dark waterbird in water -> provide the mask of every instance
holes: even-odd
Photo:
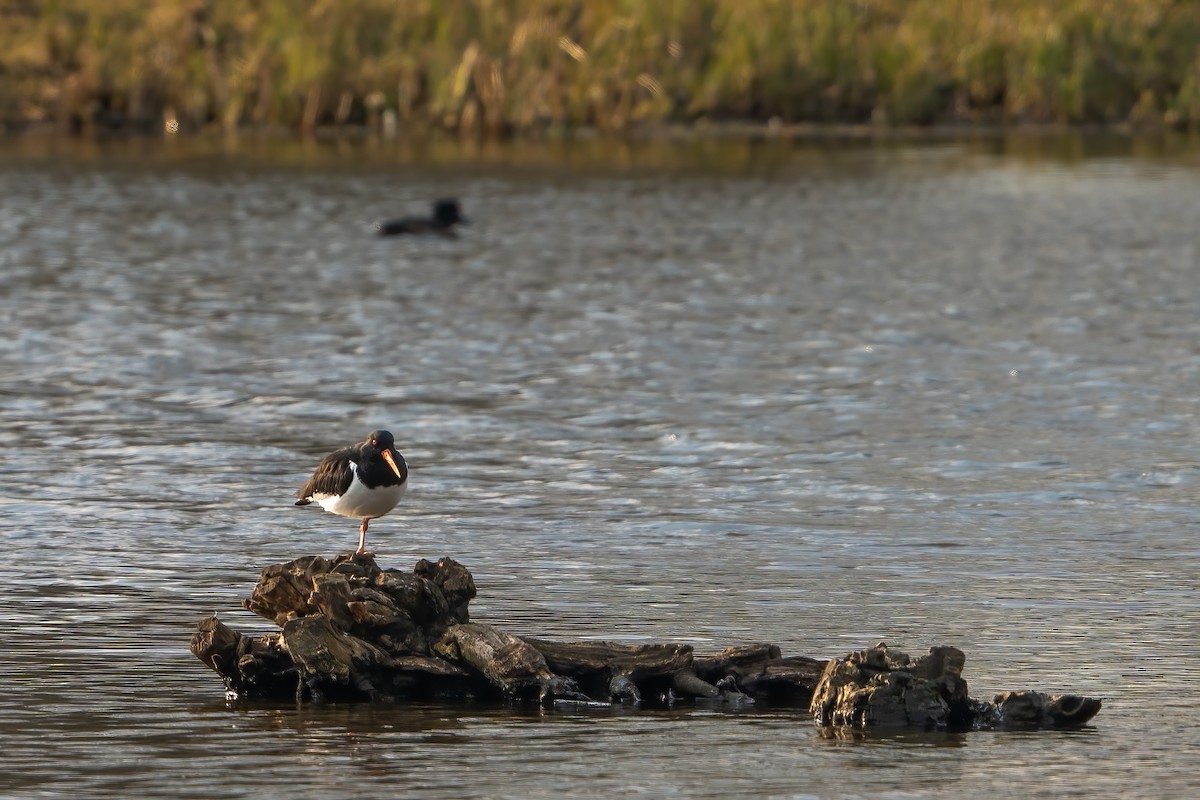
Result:
[[[365,538],[369,521],[389,513],[398,503],[406,491],[408,472],[405,460],[395,449],[393,434],[385,430],[377,430],[370,433],[364,441],[335,451],[320,462],[312,476],[297,493],[297,507],[317,502],[324,510],[343,516],[361,518],[360,537],[357,553],[365,553]]]
[[[377,223],[378,234],[382,236],[434,233],[444,236],[455,236],[455,226],[461,224],[469,224],[469,220],[462,216],[458,201],[454,199],[444,199],[434,202],[432,217],[406,217]]]

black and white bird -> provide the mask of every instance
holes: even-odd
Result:
[[[393,434],[385,430],[370,432],[365,441],[337,450],[323,459],[307,482],[298,490],[296,506],[318,503],[324,510],[343,516],[361,518],[360,535],[357,553],[364,553],[369,520],[383,516],[395,508],[406,491],[408,471],[404,458],[395,450]]]

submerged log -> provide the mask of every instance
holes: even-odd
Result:
[[[821,724],[838,726],[875,727],[959,728],[969,725],[974,712],[961,671],[965,661],[965,654],[953,647],[935,647],[925,656],[912,661],[906,653],[889,650],[885,643],[829,662],[811,701],[810,710]]]
[[[772,644],[756,644],[728,648],[716,655],[696,659],[696,672],[702,678],[720,686],[722,681],[735,684],[740,691],[762,703],[784,707],[808,707],[827,664],[826,660],[802,656],[782,657],[779,647]]]
[[[664,697],[672,687],[676,673],[693,670],[693,654],[691,645],[669,644],[625,645],[606,642],[555,642],[527,637],[526,642],[543,655],[549,667],[557,673],[569,676],[591,696],[606,699],[611,703],[615,698],[638,705],[643,703],[645,697],[655,698]]]
[[[296,666],[290,655],[280,647],[278,635],[255,639],[237,633],[212,616],[200,621],[191,642],[191,650],[198,658],[222,677],[229,697],[255,696],[276,697],[294,690],[298,677]]]
[[[590,698],[583,694],[573,679],[552,673],[542,653],[522,640],[488,625],[473,623],[462,623],[451,627],[434,647],[436,653],[452,661],[470,666],[509,696],[526,699],[533,697],[544,703],[556,699],[591,702]]]
[[[931,648],[929,653],[915,659],[880,642],[875,647],[828,662],[809,707],[819,724],[860,728],[902,728],[945,729],[1033,727],[1038,728],[1074,727],[1086,723],[1100,711],[1101,700],[1073,695],[1045,695],[1034,691],[1006,692],[995,696],[991,703],[970,699],[966,681],[961,677],[966,655],[956,648],[945,646]]]
[[[994,696],[990,707],[981,708],[981,716],[990,717],[990,725],[996,727],[1038,728],[1049,727],[1073,727],[1084,724],[1097,714],[1101,707],[1101,700],[1070,694],[1048,695],[1030,690],[1005,692]]]
[[[244,607],[280,626],[280,633],[254,638],[240,635],[212,616],[201,621],[191,643],[192,652],[223,679],[228,698],[252,697],[294,701],[498,700],[668,706],[679,701],[806,709],[820,725],[877,728],[1065,727],[1083,725],[1098,713],[1101,700],[1073,695],[1046,695],[1032,691],[1004,693],[987,702],[970,699],[962,673],[966,656],[954,647],[939,646],[915,660],[882,644],[835,660],[783,655],[777,646],[765,643],[736,646],[711,655],[696,655],[691,645],[675,643],[631,645],[598,641],[562,642],[512,635],[494,626],[470,621],[468,605],[477,592],[471,572],[451,558],[419,562],[412,572],[379,568],[371,554],[343,554],[331,560],[314,555],[265,568]]]

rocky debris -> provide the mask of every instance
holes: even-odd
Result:
[[[962,676],[966,656],[955,647],[939,646],[915,659],[882,643],[829,662],[811,699],[810,710],[820,725],[860,728],[908,728],[952,730],[1004,727],[1069,727],[1084,724],[1099,712],[1101,700],[1070,695],[1047,696],[1036,692],[1009,692],[999,695],[990,703],[970,699],[966,682]]]
[[[1101,700],[1072,694],[1047,695],[1033,690],[1003,692],[993,697],[990,709],[983,709],[980,717],[985,720],[991,717],[990,724],[995,727],[1032,728],[1048,728],[1076,727],[1087,722],[1098,713],[1101,707]]]
[[[938,646],[916,660],[883,644],[830,661],[802,656],[784,656],[775,644],[738,645],[710,655],[696,655],[691,645],[674,643],[630,645],[598,641],[559,642],[511,635],[494,626],[470,621],[468,605],[477,593],[471,572],[451,558],[418,562],[412,572],[379,568],[372,554],[343,554],[331,560],[312,555],[265,568],[244,607],[280,626],[280,633],[255,638],[241,635],[213,617],[201,620],[191,642],[192,653],[224,679],[228,697],[310,701],[497,700],[649,706],[685,702],[724,705],[808,709],[819,725],[870,728],[1066,727],[1086,724],[1100,709],[1100,700],[1072,695],[1047,696],[1033,691],[1003,693],[989,703],[970,699],[962,673],[966,656],[954,647]]]

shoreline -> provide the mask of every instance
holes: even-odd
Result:
[[[634,143],[721,141],[806,142],[867,142],[894,143],[1017,139],[1092,138],[1158,138],[1200,142],[1200,131],[1162,124],[1104,123],[938,123],[926,125],[761,121],[748,119],[713,122],[642,124],[618,131],[589,126],[557,126],[498,135],[413,125],[409,130],[389,132],[359,124],[323,125],[308,131],[281,125],[244,125],[232,130],[210,125],[192,131],[176,126],[158,132],[145,126],[98,127],[73,132],[51,122],[14,126],[0,126],[0,143],[25,140],[129,141],[265,141],[372,141],[390,143],[452,142],[501,145],[605,142]]]
[[[589,129],[560,130],[506,137],[466,136],[443,130],[415,130],[388,136],[364,126],[321,127],[308,134],[275,125],[244,126],[233,133],[218,129],[168,134],[126,129],[97,131],[88,135],[66,133],[50,124],[0,133],[0,164],[37,161],[72,163],[102,162],[159,167],[224,160],[307,169],[430,170],[450,175],[463,169],[498,175],[566,172],[575,175],[652,174],[801,175],[837,162],[860,161],[873,151],[911,151],[967,163],[976,158],[1008,158],[1027,163],[1077,164],[1092,159],[1142,159],[1191,167],[1200,165],[1200,134],[1168,128],[1117,125],[903,126],[814,125],[784,126],[742,121],[689,125],[649,125],[619,133]]]

